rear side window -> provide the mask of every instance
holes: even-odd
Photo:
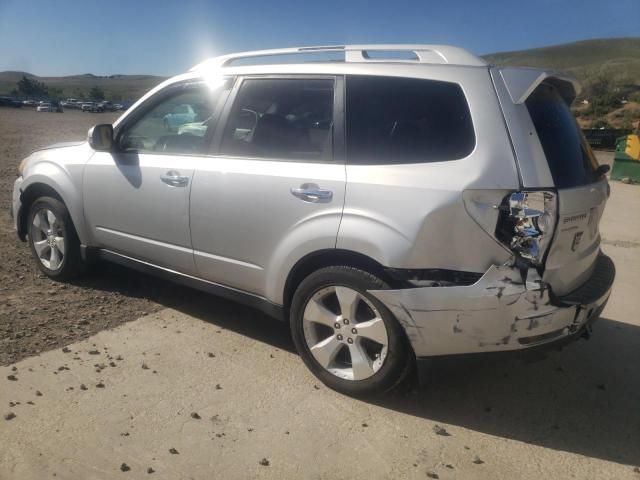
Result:
[[[598,166],[596,158],[584,137],[569,107],[552,85],[541,84],[526,101],[526,105],[541,143],[555,184],[556,188],[568,188],[587,184],[596,181],[595,171]]]
[[[366,164],[392,164],[436,162],[460,159],[470,154],[475,145],[475,135],[467,102],[461,87],[456,83],[418,79],[369,76],[348,76],[346,86],[346,114],[347,154],[349,163]]]

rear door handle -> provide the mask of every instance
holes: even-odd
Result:
[[[188,185],[189,179],[187,176],[182,176],[179,172],[174,170],[170,170],[165,174],[160,176],[160,179],[165,183],[171,186],[176,187],[185,187]]]
[[[290,191],[294,196],[301,199],[306,202],[315,203],[325,203],[330,202],[333,196],[333,191],[320,188],[317,184],[311,183],[304,183],[298,188],[291,188]]]

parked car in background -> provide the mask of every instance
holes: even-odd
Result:
[[[21,108],[23,105],[23,103],[17,100],[12,97],[6,96],[0,96],[0,106],[3,106],[17,108]]]
[[[54,112],[55,110],[54,106],[51,103],[47,102],[42,102],[37,105],[36,110],[38,112]]]
[[[67,99],[61,102],[60,102],[63,106],[64,108],[73,109],[81,109],[82,105],[82,102],[79,102],[77,99],[73,98],[67,98]]]
[[[92,102],[86,102],[82,104],[81,109],[84,112],[101,113],[105,111],[103,106],[99,104]]]
[[[58,281],[80,274],[92,258],[112,261],[248,304],[289,323],[296,349],[309,369],[329,387],[354,396],[386,391],[397,385],[420,360],[439,356],[514,351],[560,344],[588,335],[609,298],[615,274],[614,264],[600,249],[599,225],[609,194],[607,167],[599,165],[569,109],[579,87],[574,81],[544,69],[493,66],[460,48],[438,45],[358,45],[251,52],[214,58],[158,85],[112,125],[97,125],[88,132],[88,142],[55,146],[33,153],[22,162],[13,189],[12,213],[19,237],[28,243],[39,270]],[[344,51],[344,62],[315,62],[263,65],[258,57],[335,52]],[[236,60],[253,60],[258,64],[237,65]],[[207,125],[195,126],[197,112]],[[396,53],[409,54],[409,59],[399,61]]]
[[[37,102],[35,100],[27,99],[29,100],[25,100],[22,102],[23,106],[27,106],[32,107],[36,106]]]
[[[192,123],[196,120],[197,114],[192,105],[186,104],[175,106],[171,112],[166,114],[163,118],[164,127],[168,130],[174,130],[183,124]]]

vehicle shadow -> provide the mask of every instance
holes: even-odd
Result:
[[[500,437],[624,464],[637,465],[640,461],[640,327],[603,317],[594,326],[594,336],[588,341],[580,340],[557,352],[550,352],[534,363],[521,356],[486,356],[462,357],[434,360],[422,384],[415,383],[397,391],[367,401],[378,406],[416,417],[450,425],[449,432],[454,436],[456,426]],[[126,295],[145,296],[163,305],[220,327],[290,352],[295,352],[287,324],[273,319],[254,309],[152,277],[109,265],[99,276],[93,275],[81,281],[88,287],[118,291]]]

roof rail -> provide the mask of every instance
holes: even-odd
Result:
[[[229,66],[233,62],[240,59],[292,55],[334,52],[344,52],[346,62],[364,62],[387,63],[391,62],[433,64],[452,64],[472,66],[487,66],[486,62],[480,58],[461,48],[443,45],[409,44],[367,44],[359,45],[312,46],[252,51],[229,54],[208,59],[193,67],[191,71]],[[384,58],[377,55],[371,56],[373,52],[379,53],[390,52],[405,52],[414,54],[415,59]]]

